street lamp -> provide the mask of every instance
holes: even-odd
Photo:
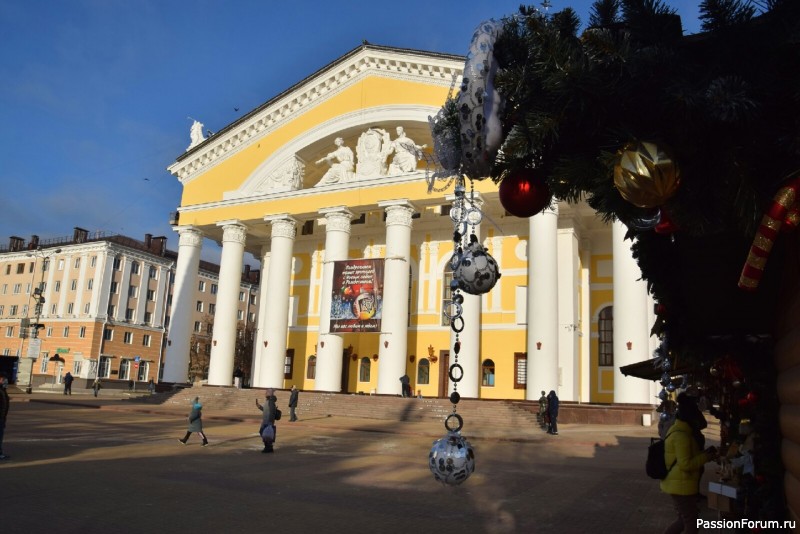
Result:
[[[42,258],[41,277],[39,285],[31,291],[31,296],[36,302],[35,311],[36,317],[35,322],[31,327],[30,335],[31,339],[29,347],[29,352],[35,352],[35,357],[30,358],[30,364],[29,381],[25,393],[32,394],[32,377],[34,362],[38,358],[41,342],[38,338],[38,331],[40,327],[40,320],[45,302],[45,299],[42,293],[44,282],[45,263],[52,255],[60,253],[63,249],[59,248],[45,252],[39,247],[32,252],[26,254],[27,257]],[[34,349],[31,345],[37,345]]]

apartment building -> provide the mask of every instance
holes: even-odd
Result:
[[[87,387],[98,376],[106,387],[125,388],[132,384],[159,381],[169,337],[177,253],[168,249],[166,237],[146,234],[144,240],[75,228],[72,236],[43,240],[34,235],[28,240],[13,236],[6,247],[0,247],[0,369],[8,373],[13,384],[35,387],[58,387],[68,370],[76,378],[73,388]],[[193,347],[185,348],[201,354],[213,343],[208,324],[213,321],[220,266],[202,260],[198,265],[195,305],[186,316],[198,334],[192,338]],[[236,319],[245,325],[256,321],[256,295],[259,273],[246,266],[241,279],[241,300]],[[190,379],[188,367],[182,381]]]

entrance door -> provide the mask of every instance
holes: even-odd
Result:
[[[438,398],[449,398],[449,356],[450,355],[449,350],[441,350],[439,358],[439,387]]]
[[[341,388],[341,392],[346,393],[348,392],[349,375],[349,371],[351,360],[350,355],[351,351],[345,350],[342,354],[342,363]]]

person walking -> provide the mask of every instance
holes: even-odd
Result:
[[[670,496],[678,518],[664,530],[664,534],[693,533],[698,532],[697,521],[699,516],[698,503],[700,478],[705,464],[718,458],[717,450],[713,446],[703,450],[704,438],[701,431],[706,425],[705,419],[698,407],[696,398],[683,392],[678,396],[675,422],[667,432],[664,444],[665,448],[665,463],[668,469],[667,475],[660,483],[660,489]]]
[[[264,447],[262,453],[274,453],[274,444],[276,437],[276,429],[275,422],[277,414],[277,408],[276,403],[277,399],[274,394],[274,389],[268,388],[265,392],[265,405],[261,405],[256,397],[256,407],[263,412],[262,421],[259,431],[259,435],[264,443]]]
[[[97,397],[100,389],[102,387],[99,378],[97,376],[93,382],[92,387],[94,397]]]
[[[183,439],[177,439],[184,445],[186,445],[190,435],[194,432],[198,433],[202,439],[202,447],[208,446],[208,439],[203,431],[202,416],[202,405],[199,400],[199,397],[195,397],[192,406],[192,408],[188,417],[188,426],[186,434]]]
[[[74,379],[71,373],[68,371],[64,377],[64,395],[71,395],[71,391],[72,383]]]
[[[299,392],[294,384],[291,389],[288,405],[290,409],[290,422],[294,422],[297,421],[296,411],[298,400]]]
[[[10,404],[10,399],[7,390],[8,379],[6,373],[0,373],[0,460],[5,460],[10,458],[3,453],[3,443],[4,431]]]
[[[541,396],[538,401],[539,404],[538,421],[542,429],[547,429],[549,426],[547,420],[547,399],[545,391],[541,391]]]
[[[559,400],[554,390],[551,390],[547,397],[547,414],[549,418],[549,422],[548,433],[554,435],[558,435],[557,421],[559,409]]]

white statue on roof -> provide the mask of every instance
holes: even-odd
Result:
[[[193,123],[190,129],[190,137],[191,141],[187,149],[188,150],[199,144],[205,140],[203,132],[203,123],[193,119]]]
[[[346,183],[352,181],[354,177],[354,155],[352,149],[344,145],[344,141],[342,137],[337,137],[335,140],[336,150],[335,150],[316,162],[317,165],[327,162],[331,166],[319,182],[313,187],[341,183]]]

